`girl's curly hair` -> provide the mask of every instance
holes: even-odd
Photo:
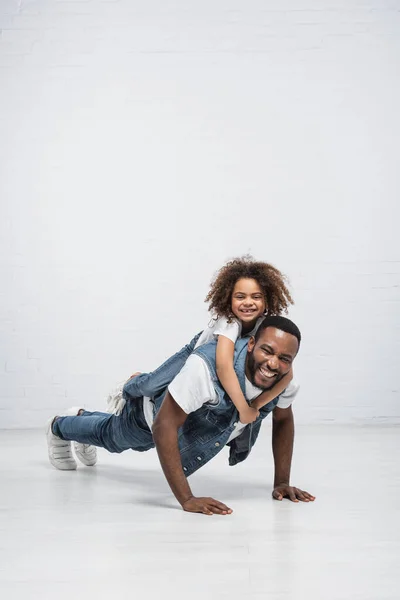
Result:
[[[232,259],[217,272],[212,282],[210,290],[207,295],[205,301],[209,303],[209,310],[218,316],[223,316],[232,319],[231,301],[233,290],[237,281],[242,278],[250,278],[256,280],[264,293],[266,305],[266,314],[271,315],[278,315],[283,312],[287,313],[289,305],[294,303],[286,284],[287,279],[280,271],[270,264],[264,262],[256,261],[250,254],[245,256]]]

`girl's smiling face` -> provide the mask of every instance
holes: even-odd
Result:
[[[264,294],[261,288],[255,279],[249,278],[240,278],[236,283],[233,290],[231,306],[232,312],[242,323],[249,325],[254,323],[265,311],[266,307]]]

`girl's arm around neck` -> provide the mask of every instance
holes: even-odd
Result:
[[[243,423],[249,423],[254,421],[258,415],[258,410],[249,406],[242,391],[236,374],[233,366],[234,354],[234,343],[228,338],[220,334],[218,337],[216,353],[216,368],[218,377],[225,391],[228,395],[239,412],[240,420]]]

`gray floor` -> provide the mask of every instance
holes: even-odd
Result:
[[[58,472],[48,465],[44,437],[40,431],[0,431],[0,590],[2,598],[36,600],[74,598],[83,599],[168,598],[196,600],[200,598],[239,599],[377,600],[400,598],[400,520],[399,427],[351,427],[326,425],[298,428],[292,482],[318,496],[314,504],[279,503],[271,499],[272,460],[270,449],[270,430],[267,426],[249,461],[233,468],[228,466],[225,451],[190,479],[192,488],[199,495],[212,495],[230,505],[235,514],[225,517],[185,514],[175,503],[159,469],[156,453],[111,455],[100,449],[98,465],[92,469],[83,467],[74,472]]]

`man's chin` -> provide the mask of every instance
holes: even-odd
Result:
[[[258,387],[264,390],[269,390],[273,388],[277,381],[275,379],[271,382],[265,382],[263,381],[256,385]]]

